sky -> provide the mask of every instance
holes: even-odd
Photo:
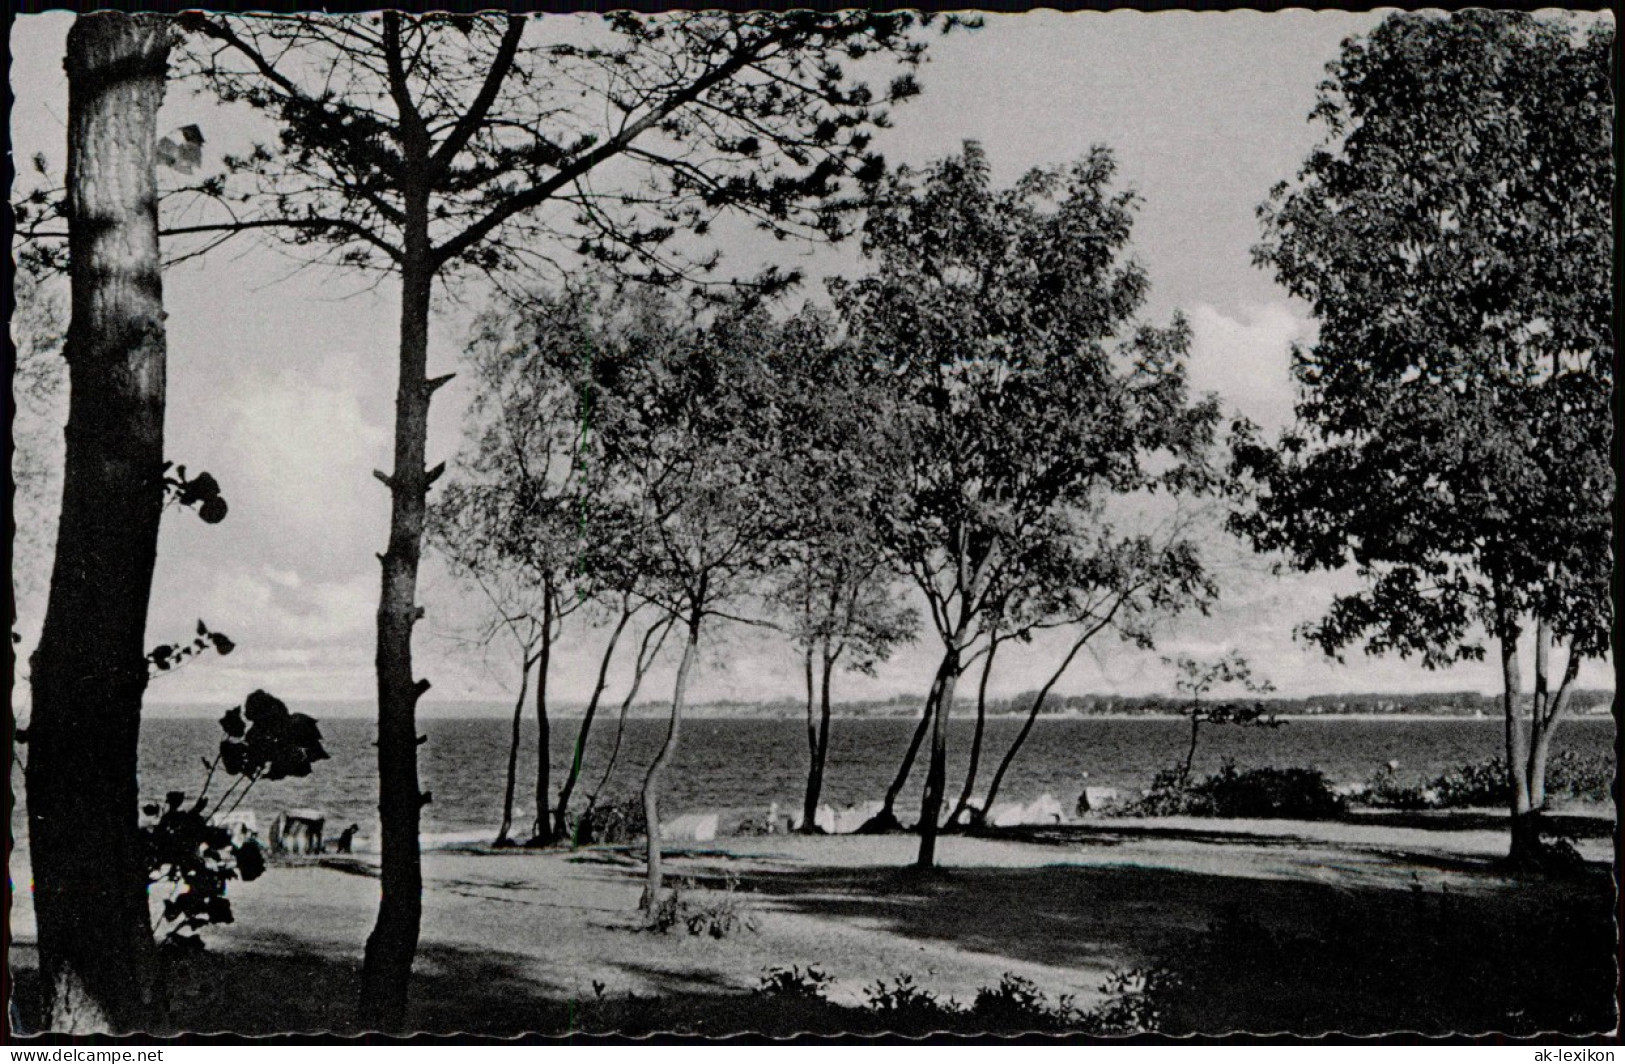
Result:
[[[147,701],[229,706],[258,686],[291,701],[365,700],[373,696],[373,622],[389,503],[371,470],[388,467],[394,384],[395,288],[328,271],[304,269],[281,253],[245,242],[165,273],[169,342],[168,450],[172,460],[216,474],[232,507],[225,523],[208,527],[183,512],[165,516],[149,624],[150,644],[186,637],[199,617],[237,642],[230,658],[204,658],[154,682]],[[1344,38],[1370,30],[1383,12],[1051,12],[987,16],[983,30],[933,39],[920,97],[901,106],[875,144],[892,163],[924,164],[980,140],[1001,186],[1033,166],[1066,163],[1102,143],[1115,149],[1121,181],[1142,195],[1132,248],[1152,280],[1147,320],[1185,313],[1195,330],[1189,371],[1195,389],[1216,392],[1227,409],[1273,429],[1291,420],[1290,345],[1314,335],[1308,312],[1250,263],[1259,231],[1254,211],[1273,184],[1291,176],[1319,137],[1307,120],[1316,85]],[[1217,535],[1208,543],[1225,594],[1211,615],[1169,622],[1151,653],[1103,642],[1058,683],[1060,693],[1153,693],[1172,689],[1164,656],[1242,651],[1284,693],[1497,689],[1498,673],[1489,663],[1430,673],[1407,661],[1350,654],[1344,665],[1293,639],[1294,627],[1318,617],[1348,576],[1273,576],[1266,560]],[[417,671],[434,682],[420,712],[460,712],[468,699],[500,703],[518,683],[510,646],[469,647],[479,604],[432,563],[420,591],[429,615],[416,636]],[[71,15],[18,16],[12,31],[13,150],[20,161],[42,151],[60,171],[67,113],[62,44]],[[786,646],[759,634],[733,632],[711,642],[694,681],[695,700],[797,698],[800,668]],[[924,692],[934,664],[928,644],[903,649],[873,677],[841,676],[837,700]],[[788,248],[739,239],[722,249],[743,273],[774,256],[816,278],[861,268],[852,248]],[[247,136],[209,101],[172,87],[160,118],[160,130],[200,124],[214,153]],[[1003,653],[989,690],[999,697],[1037,687],[1056,657],[1053,641]],[[476,290],[440,302],[431,343],[431,374],[455,369]],[[567,638],[550,683],[564,702],[589,692],[601,632]],[[456,455],[467,394],[460,379],[437,396],[431,423],[430,462]],[[27,649],[37,635],[43,595],[19,593],[18,626]],[[1600,661],[1581,670],[1583,685],[1611,686],[1611,666]],[[648,679],[644,697],[658,696],[672,675],[667,661]]]

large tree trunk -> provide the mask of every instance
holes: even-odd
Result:
[[[940,670],[934,678],[920,718],[899,768],[885,794],[881,810],[859,829],[859,833],[875,833],[896,830],[901,827],[895,815],[895,805],[907,781],[920,748],[935,716],[941,691],[942,677]]]
[[[511,835],[513,814],[517,785],[517,765],[522,733],[522,718],[528,690],[530,670],[537,660],[531,656],[528,647],[522,650],[521,686],[514,705],[506,770],[503,812],[500,829],[494,843],[496,847],[513,846]]]
[[[382,837],[381,902],[375,926],[367,941],[362,973],[360,1019],[367,1028],[398,1032],[404,1027],[409,982],[420,930],[422,884],[419,833],[421,808],[429,799],[419,788],[415,709],[429,683],[413,678],[412,631],[422,612],[415,599],[428,487],[434,477],[425,469],[428,417],[431,394],[440,381],[430,382],[426,375],[429,312],[433,272],[430,261],[427,191],[408,182],[403,209],[406,218],[393,472],[384,479],[391,492],[392,507],[388,549],[382,557],[382,583],[377,622],[376,672],[379,693],[378,756]]]
[[[816,691],[815,648],[810,640],[804,652],[805,720],[809,762],[808,776],[804,796],[800,832],[804,834],[816,834],[818,830],[815,820],[821,781],[818,764],[818,734],[816,712]]]
[[[1580,660],[1571,643],[1562,677],[1555,693],[1540,698],[1531,719],[1531,737],[1528,768],[1528,784],[1532,809],[1539,811],[1546,807],[1546,775],[1552,742],[1555,731],[1571,700],[1574,682],[1577,678]],[[1545,645],[1544,652],[1537,656],[1538,681],[1543,692],[1547,689],[1549,670],[1550,627],[1543,622],[1540,633]]]
[[[998,644],[996,640],[990,643],[978,686],[976,719],[965,779],[958,801],[948,819],[949,827],[958,825],[969,810],[979,766],[985,731],[987,686]],[[972,814],[972,822],[979,822],[982,817]]]
[[[803,813],[802,832],[810,834],[821,832],[815,821],[826,770],[832,714],[831,693],[831,678],[836,658],[829,652],[827,642],[821,658],[821,671],[818,692],[818,715],[816,725],[809,736],[811,760]]]
[[[530,838],[525,845],[533,847],[546,846],[553,841],[549,811],[551,804],[550,789],[550,727],[547,693],[552,648],[554,595],[553,588],[549,585],[544,587],[541,643],[535,704],[538,727],[538,759],[535,792],[535,813]]]
[[[633,613],[629,603],[623,605],[621,616],[612,633],[601,659],[594,689],[585,709],[576,739],[570,768],[559,795],[554,816],[553,834],[555,841],[569,838],[568,819],[569,802],[580,777],[584,758],[584,752],[602,695],[607,685],[608,672],[619,641]]]
[[[646,916],[651,916],[659,905],[663,883],[661,863],[661,845],[658,801],[660,785],[664,771],[676,754],[689,674],[697,652],[702,615],[697,607],[690,618],[688,636],[676,675],[667,735],[664,744],[648,770],[642,795],[646,824],[646,856],[647,878],[640,905]]]
[[[956,635],[949,643],[941,670],[942,680],[932,727],[930,756],[922,800],[920,821],[916,827],[922,837],[915,866],[925,870],[934,867],[936,845],[944,796],[946,773],[946,734],[953,707],[955,690],[960,669],[960,637]]]
[[[72,313],[65,349],[71,386],[60,523],[43,632],[32,662],[32,703],[26,783],[30,846],[46,1024],[54,1031],[81,1033],[151,1029],[163,1023],[138,826],[137,732],[146,682],[145,630],[164,489],[162,464],[166,363],[155,180],[157,112],[163,97],[171,28],[168,18],[99,12],[78,17],[67,38],[69,109],[67,181]]]
[[[1521,690],[1521,677],[1516,634],[1508,629],[1503,617],[1500,644],[1503,679],[1503,710],[1511,827],[1509,862],[1516,866],[1534,866],[1540,863],[1541,854],[1539,812],[1530,803],[1528,767],[1529,753],[1526,733],[1519,719],[1518,706]]]

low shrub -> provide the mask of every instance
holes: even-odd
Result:
[[[1405,810],[1409,811],[1431,808],[1437,800],[1437,792],[1429,792],[1420,785],[1408,784],[1400,780],[1395,763],[1388,763],[1372,774],[1359,789],[1355,796],[1361,804],[1379,808]]]
[[[1359,795],[1360,801],[1371,806],[1408,810],[1433,809],[1498,808],[1507,805],[1506,762],[1499,756],[1453,766],[1427,782],[1405,784],[1391,763],[1376,772],[1366,782]],[[1604,755],[1588,756],[1565,750],[1549,759],[1546,776],[1547,801],[1607,801],[1611,798],[1614,775],[1613,760]]]
[[[1616,770],[1613,758],[1605,754],[1585,756],[1573,751],[1564,751],[1550,758],[1547,769],[1546,786],[1548,799],[1559,798],[1588,801],[1608,801],[1612,799]]]
[[[889,986],[883,978],[864,990],[867,1010],[880,1016],[885,1024],[904,1030],[929,1029],[951,1025],[960,1012],[958,1005],[951,999],[945,1002],[933,993],[917,985],[909,973],[899,973]]]
[[[970,1016],[991,1031],[1013,1032],[1077,1030],[1084,1024],[1084,1013],[1075,1006],[1071,995],[1063,995],[1052,1005],[1046,994],[1031,981],[1006,972],[997,987],[979,989],[970,1010]]]
[[[756,932],[757,920],[738,893],[736,880],[730,875],[723,891],[696,894],[693,882],[677,881],[665,895],[649,918],[647,925],[650,930],[666,933],[680,928],[690,935],[724,939],[742,931]]]
[[[575,839],[578,845],[630,843],[647,835],[647,824],[641,796],[624,796],[594,805],[585,810],[576,825]]]
[[[1148,795],[1125,811],[1138,816],[1164,816],[1175,815],[1238,818],[1326,819],[1343,814],[1347,804],[1318,769],[1267,767],[1240,771],[1228,760],[1219,773],[1192,783],[1178,767],[1159,772]]]
[[[1117,1036],[1163,1031],[1166,1027],[1165,1011],[1176,1001],[1183,986],[1181,979],[1170,967],[1160,967],[1116,971],[1099,989],[1108,996],[1104,1002],[1079,1015],[1076,1029],[1082,1033],[1104,1036]]]
[[[765,969],[755,993],[763,996],[802,999],[824,999],[828,988],[835,980],[819,969],[810,965],[805,971],[796,965],[789,968],[777,967]]]
[[[1507,804],[1506,763],[1501,757],[1494,757],[1484,761],[1453,766],[1424,787],[1423,791],[1432,791],[1431,808],[1499,807]]]

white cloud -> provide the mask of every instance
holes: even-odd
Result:
[[[274,558],[284,570],[298,569],[297,579],[309,579],[307,565],[325,555],[352,559],[366,556],[370,543],[381,542],[388,509],[383,493],[370,471],[387,461],[388,428],[368,420],[356,389],[343,382],[309,381],[290,374],[245,374],[227,400],[231,421],[218,461],[230,470],[232,520],[240,528],[250,525],[267,536],[268,562]]]
[[[1285,302],[1248,306],[1234,318],[1206,303],[1197,304],[1189,314],[1194,336],[1189,366],[1192,387],[1199,392],[1216,391],[1226,405],[1268,430],[1278,429],[1291,421],[1294,395],[1290,371],[1290,349],[1293,342],[1309,337],[1310,323],[1294,314]]]

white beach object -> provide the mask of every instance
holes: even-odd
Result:
[[[718,816],[714,814],[684,814],[662,825],[661,833],[666,839],[688,841],[711,841],[715,839],[718,831]]]
[[[1046,793],[1026,807],[1024,824],[1057,824],[1065,821],[1065,813],[1060,801],[1051,794]]]

